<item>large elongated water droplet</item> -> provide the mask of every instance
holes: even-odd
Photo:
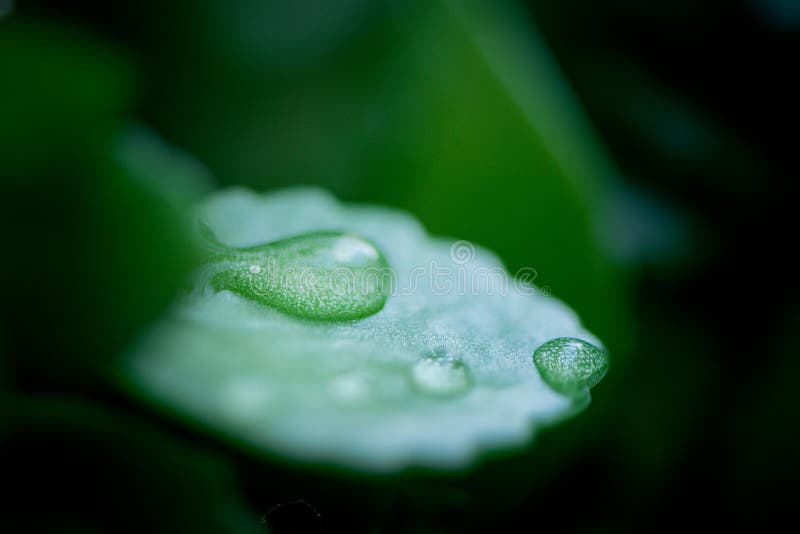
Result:
[[[585,388],[590,388],[597,384],[607,372],[609,364],[606,351],[580,339],[574,338],[557,338],[548,341],[536,349],[533,355],[533,359],[537,369],[546,383],[554,389],[564,394],[573,394],[581,392]]]
[[[459,359],[449,356],[440,350],[417,361],[411,369],[411,377],[414,385],[420,390],[428,394],[439,396],[450,396],[460,394],[469,389],[472,383],[472,379],[467,366]]]
[[[224,247],[215,242],[214,259],[215,274],[211,277],[211,286],[216,290],[229,290],[245,297],[278,309],[286,313],[309,319],[332,321],[350,320],[368,316],[382,310],[391,289],[392,273],[385,258],[373,243],[357,235],[340,232],[314,232],[251,247],[241,248]]]

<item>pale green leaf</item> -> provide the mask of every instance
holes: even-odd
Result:
[[[481,452],[525,444],[544,425],[555,423],[587,405],[587,384],[566,395],[544,383],[532,358],[536,348],[551,339],[575,337],[600,346],[598,340],[582,328],[576,315],[563,303],[509,276],[496,256],[469,243],[430,237],[415,219],[404,213],[381,207],[343,205],[321,189],[290,189],[262,196],[239,188],[215,193],[198,208],[198,215],[226,246],[249,247],[309,232],[344,231],[362,236],[378,246],[396,275],[394,285],[383,310],[367,318],[341,322],[313,321],[292,316],[229,291],[199,287],[178,301],[170,315],[147,332],[125,360],[126,379],[144,396],[238,442],[268,454],[371,471],[391,471],[410,466],[453,468],[469,464]],[[204,275],[202,269],[194,281],[203,287]]]

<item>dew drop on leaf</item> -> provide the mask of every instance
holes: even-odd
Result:
[[[533,354],[533,359],[536,367],[544,381],[552,388],[562,393],[568,394],[577,393],[586,388],[591,388],[599,382],[608,370],[608,356],[606,351],[580,339],[565,337],[550,340],[538,347]]]
[[[472,379],[468,367],[459,359],[452,357],[441,351],[436,351],[414,363],[411,370],[411,376],[414,386],[421,391],[428,394],[438,396],[450,396],[463,393],[471,387]]]
[[[392,273],[384,256],[373,243],[355,234],[340,232],[312,232],[260,245],[238,248],[221,245],[216,239],[206,234],[214,249],[209,269],[213,272],[209,282],[215,291],[227,290],[294,316],[321,321],[343,321],[362,318],[375,314],[382,309],[391,290]]]
[[[351,372],[336,377],[329,383],[329,391],[337,401],[348,404],[365,402],[369,401],[372,393],[372,385],[365,375],[355,372]]]

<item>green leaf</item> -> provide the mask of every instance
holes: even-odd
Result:
[[[306,13],[279,3],[248,2],[256,11],[231,3],[198,4],[181,1],[166,9],[161,2],[140,19],[140,32],[159,44],[153,116],[157,129],[208,164],[222,183],[268,189],[298,184],[318,184],[349,200],[377,202],[412,211],[432,232],[465,236],[498,252],[512,269],[530,265],[539,272],[536,281],[570,303],[616,353],[619,364],[630,340],[627,316],[627,287],[597,238],[604,233],[599,216],[607,212],[604,193],[618,181],[618,174],[540,33],[517,1],[414,0],[405,2],[348,2],[333,15],[310,20]],[[261,27],[249,28],[255,12],[276,24],[313,29],[314,38],[276,47]],[[244,17],[249,24],[233,26],[218,23]],[[185,38],[173,39],[178,26]]]
[[[394,274],[393,288],[382,310],[364,319],[336,322],[314,321],[290,315],[236,292],[214,290],[208,282],[213,266],[198,271],[195,290],[178,301],[172,313],[143,336],[125,359],[126,379],[143,395],[172,410],[264,453],[372,471],[391,471],[414,465],[441,468],[464,467],[481,452],[525,444],[542,425],[555,423],[587,405],[589,397],[587,383],[565,395],[545,384],[533,362],[533,350],[549,340],[571,336],[599,346],[598,340],[582,328],[575,314],[565,304],[508,275],[494,254],[465,242],[429,237],[417,221],[405,213],[380,207],[343,205],[321,189],[287,189],[264,196],[242,189],[230,189],[212,195],[198,208],[198,216],[227,247],[251,247],[311,232],[340,231],[362,236],[380,248]]]

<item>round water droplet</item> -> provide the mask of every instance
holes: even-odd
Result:
[[[356,372],[351,372],[340,375],[333,379],[329,385],[329,391],[337,400],[346,403],[357,403],[364,402],[370,399],[371,395],[372,385],[366,375]]]
[[[411,377],[414,385],[420,390],[431,395],[442,396],[448,396],[460,394],[468,390],[472,384],[472,379],[468,367],[460,360],[439,352],[427,356],[417,361],[411,369]]]
[[[274,397],[275,392],[271,390],[265,382],[254,377],[242,376],[236,376],[223,381],[220,397],[221,408],[225,416],[234,421],[249,421],[258,416],[263,414],[267,406]]]
[[[315,320],[336,321],[356,319],[372,315],[382,309],[390,292],[393,277],[387,262],[375,245],[360,236],[339,232],[314,232],[256,246],[243,248],[223,247],[213,240],[215,271],[210,282],[214,290],[228,290],[293,315]]]
[[[609,363],[606,351],[580,339],[574,338],[557,338],[548,341],[537,348],[533,355],[533,359],[537,369],[546,383],[554,389],[562,393],[569,394],[579,393],[585,388],[590,388],[597,384],[607,372]]]

